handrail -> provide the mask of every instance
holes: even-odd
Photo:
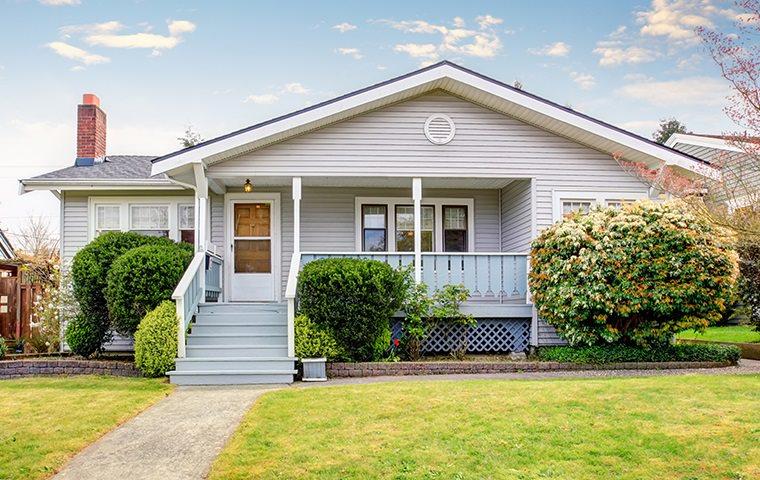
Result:
[[[372,252],[353,251],[349,252],[301,252],[300,255],[305,256],[321,255],[332,256],[342,256],[346,255],[359,256],[375,256],[398,255],[414,255],[414,252],[408,251],[392,251],[394,252],[386,251],[381,252],[377,251]],[[524,256],[529,254],[526,252],[424,252],[423,250],[422,255],[439,255],[443,256],[448,255],[475,256]]]
[[[205,294],[205,264],[206,252],[198,252],[194,256],[174,291],[171,298],[175,301],[177,320],[177,350],[179,358],[184,358],[186,354],[185,335],[190,322]]]
[[[288,352],[288,357],[295,357],[294,342],[294,325],[296,305],[296,301],[298,276],[301,266],[301,253],[295,251],[292,255],[286,287],[285,296],[287,303],[287,330]]]

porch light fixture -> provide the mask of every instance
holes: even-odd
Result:
[[[245,193],[251,193],[253,190],[253,186],[249,179],[246,179],[246,180],[243,186],[243,189]]]

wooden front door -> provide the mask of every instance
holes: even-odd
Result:
[[[273,199],[250,201],[235,201],[231,202],[230,247],[232,263],[230,301],[274,301],[276,296],[275,290],[277,274],[275,270],[275,237],[276,205]]]

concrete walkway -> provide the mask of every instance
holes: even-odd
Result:
[[[109,433],[74,457],[54,479],[88,480],[154,479],[167,480],[204,479],[212,463],[240,422],[244,414],[261,394],[272,388],[272,386],[198,387],[178,388],[169,396],[123,425]]]

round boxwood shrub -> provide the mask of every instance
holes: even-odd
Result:
[[[295,336],[294,340],[295,344],[295,355],[299,358],[319,358],[324,357],[331,360],[342,360],[345,356],[334,337],[334,335],[327,327],[317,324],[304,315],[297,315],[294,322]]]
[[[621,209],[597,209],[586,215],[576,214],[543,231],[532,244],[530,281],[532,295],[540,316],[553,326],[572,345],[582,344],[589,345],[617,342],[644,345],[660,344],[669,341],[673,334],[688,329],[702,330],[711,323],[718,321],[730,298],[736,275],[736,254],[721,242],[718,235],[709,224],[689,213],[682,205],[644,201],[625,206]]]
[[[111,338],[110,330],[107,324],[98,319],[80,312],[70,321],[66,324],[65,336],[66,342],[70,350],[76,354],[85,357],[89,357],[102,349],[103,344],[107,343]]]
[[[171,245],[175,243],[166,238],[147,236],[131,232],[105,232],[81,249],[74,257],[71,268],[74,295],[78,302],[82,313],[87,320],[79,323],[78,328],[90,327],[95,329],[86,336],[91,339],[95,339],[100,332],[105,332],[100,345],[96,346],[97,351],[107,339],[107,333],[111,329],[105,292],[107,285],[107,275],[112,263],[120,256],[128,250],[145,245]],[[186,246],[182,247],[192,250],[192,246]]]
[[[142,319],[134,335],[134,350],[136,367],[147,377],[159,377],[165,375],[168,371],[173,370],[175,359],[177,355],[177,336],[178,328],[175,304],[170,301],[164,301]]]
[[[172,293],[192,259],[192,254],[188,249],[176,244],[163,244],[161,245],[146,245],[129,250],[114,261],[108,273],[106,295],[109,316],[112,325],[120,334],[133,335],[141,319],[163,301],[170,299]]]
[[[300,313],[304,314],[316,324],[327,327],[334,334],[339,346],[350,360],[365,361],[379,358],[387,348],[390,335],[390,318],[401,306],[405,290],[404,275],[385,263],[373,260],[342,258],[334,258],[313,261],[305,265],[299,276],[298,289]]]

